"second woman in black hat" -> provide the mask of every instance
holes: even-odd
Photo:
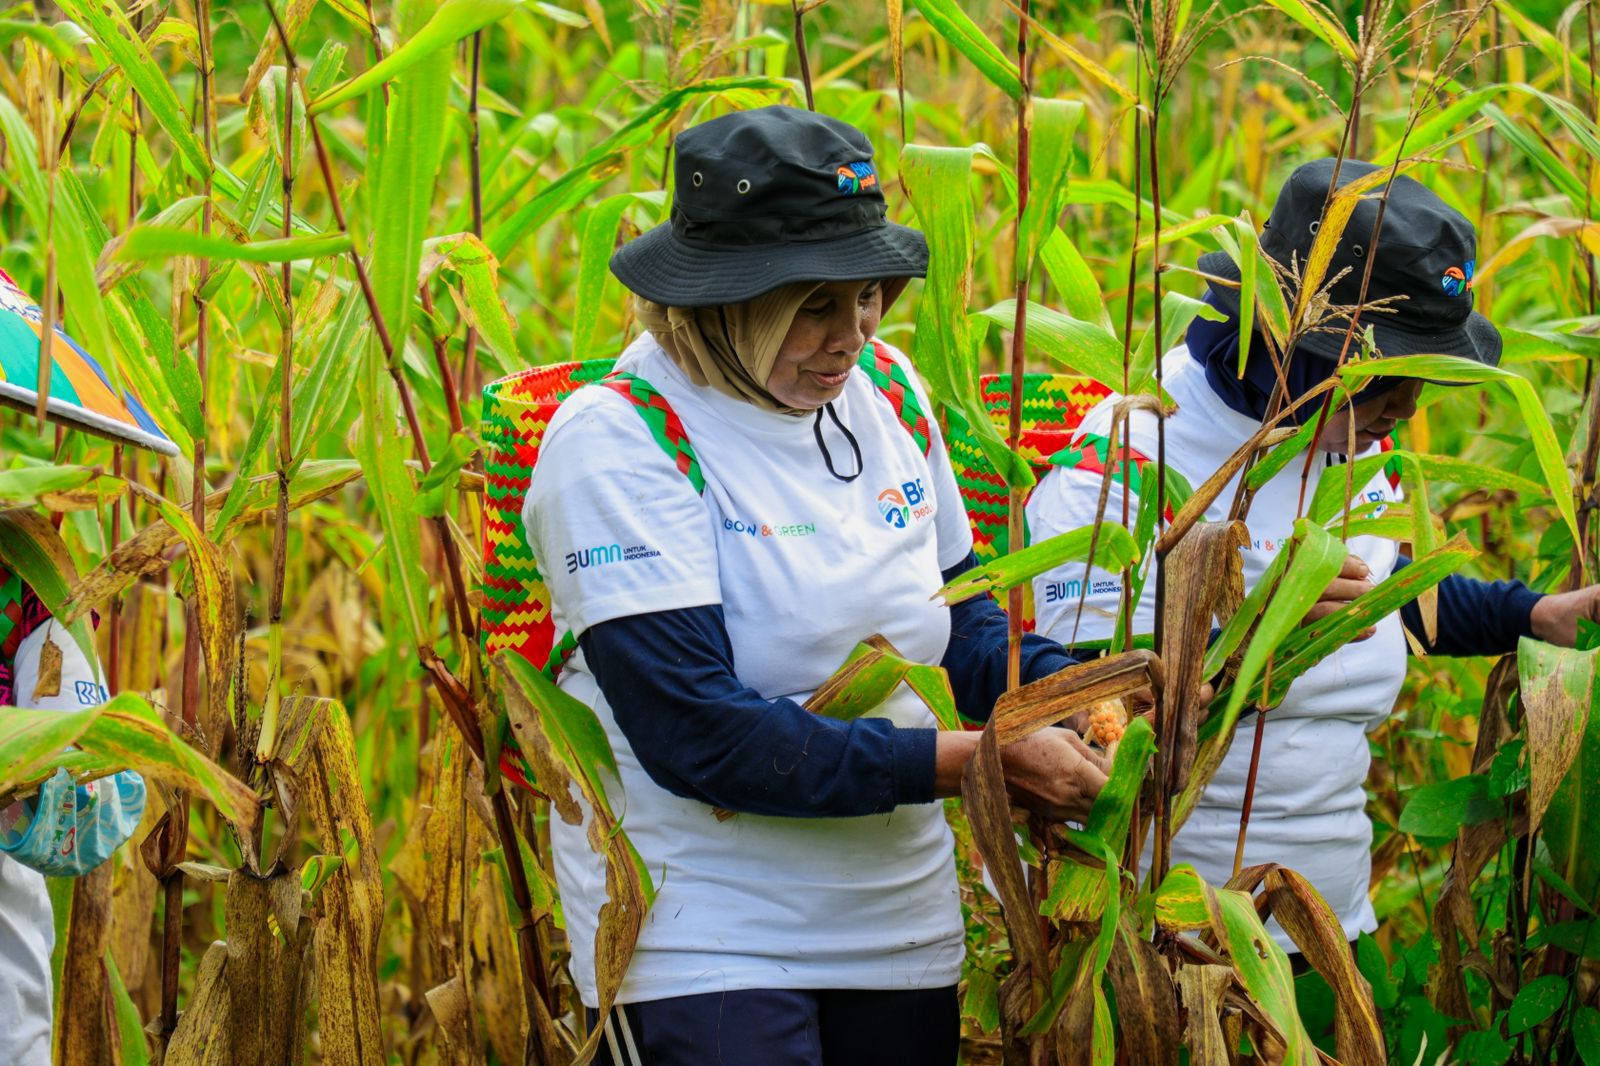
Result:
[[[927,261],[921,234],[889,223],[870,145],[854,127],[806,111],[777,107],[716,118],[678,138],[671,220],[619,251],[612,268],[634,293],[645,332],[619,359],[629,389],[585,387],[564,403],[545,433],[523,516],[552,594],[557,629],[576,633],[579,649],[559,678],[564,689],[594,709],[617,755],[623,794],[612,801],[658,887],[610,1023],[647,1063],[954,1063],[960,1038],[956,995],[964,933],[950,837],[938,797],[954,795],[977,734],[938,732],[927,706],[903,687],[871,715],[848,723],[819,717],[800,706],[864,638],[882,633],[906,659],[947,667],[961,710],[984,718],[1005,683],[1005,618],[986,598],[950,610],[929,600],[946,578],[974,564],[971,535],[931,406],[905,356],[874,337],[882,313]],[[1105,779],[1105,765],[1068,730],[1051,730],[1005,749],[1007,775],[1017,801],[1057,818],[1082,817]],[[551,828],[575,975],[586,1004],[598,1002],[593,959],[607,878],[581,827],[556,823]],[[1072,662],[1056,643],[1029,637],[1024,676],[1040,677]]]
[[[1350,940],[1377,927],[1369,890],[1372,826],[1365,812],[1369,755],[1366,735],[1390,715],[1406,671],[1406,631],[1436,654],[1501,654],[1526,634],[1571,645],[1579,616],[1595,617],[1596,589],[1542,598],[1517,582],[1488,583],[1454,576],[1440,586],[1436,635],[1428,638],[1415,604],[1385,618],[1361,640],[1341,648],[1301,676],[1265,718],[1244,717],[1229,753],[1174,841],[1172,860],[1192,864],[1211,884],[1224,884],[1231,875],[1257,729],[1261,754],[1242,864],[1277,862],[1305,875],[1334,910]],[[1494,365],[1501,354],[1498,332],[1473,306],[1474,232],[1469,222],[1418,182],[1403,175],[1394,181],[1378,244],[1368,248],[1378,204],[1362,200],[1346,226],[1328,271],[1330,312],[1285,359],[1281,378],[1259,336],[1240,369],[1237,267],[1226,254],[1202,256],[1200,267],[1215,280],[1207,300],[1229,316],[1223,323],[1196,318],[1182,344],[1164,357],[1164,386],[1178,407],[1165,423],[1166,462],[1193,485],[1200,485],[1259,429],[1280,379],[1291,404],[1332,375],[1370,261],[1369,307],[1359,324],[1371,329],[1379,355],[1452,354]],[[1138,512],[1138,494],[1153,478],[1158,433],[1153,412],[1134,411],[1126,455],[1106,459],[1116,396],[1085,416],[1074,452],[1127,466],[1115,475],[1108,500],[1101,499],[1102,466],[1059,467],[1044,478],[1027,505],[1030,530],[1039,538],[1091,523],[1098,514]],[[1312,485],[1323,472],[1389,449],[1393,430],[1415,412],[1422,382],[1380,377],[1346,409],[1330,414],[1310,470]],[[1035,581],[1039,630],[1067,642],[1109,637],[1123,592],[1118,575],[1093,572],[1080,614],[1082,567],[1047,574]],[[1304,164],[1290,176],[1270,216],[1260,247],[1288,270],[1306,263],[1336,172],[1332,158]],[[1300,462],[1295,462],[1257,490],[1247,518],[1251,541],[1242,554],[1246,587],[1253,587],[1288,543],[1304,507]],[[1409,563],[1394,540],[1365,534],[1348,539],[1349,560],[1309,616],[1321,618]],[[1356,481],[1351,513],[1376,516],[1400,499],[1400,483],[1380,469]],[[1153,631],[1155,582],[1147,580],[1133,620],[1136,633]],[[1375,172],[1373,164],[1346,160],[1337,173],[1338,185]],[[1208,508],[1206,520],[1226,520],[1238,478]],[[1274,921],[1268,928],[1290,953],[1296,948]],[[1307,403],[1297,421],[1315,417],[1320,404]]]

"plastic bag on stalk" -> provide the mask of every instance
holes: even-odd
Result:
[[[0,853],[48,876],[73,877],[87,873],[105,861],[138,828],[146,799],[143,779],[135,772],[125,771],[82,785],[63,767],[43,783],[38,794],[0,810]],[[22,641],[14,661],[16,701],[38,709],[75,713],[104,702],[107,695],[82,651],[58,626],[46,623]]]

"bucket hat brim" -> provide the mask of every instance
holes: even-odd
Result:
[[[927,243],[921,232],[892,222],[837,238],[752,245],[704,244],[679,237],[668,222],[657,226],[620,248],[609,261],[612,272],[630,291],[650,301],[670,307],[703,307],[744,302],[796,281],[831,282],[926,276],[928,258]]]
[[[1499,365],[1502,349],[1502,339],[1496,327],[1482,314],[1473,310],[1461,324],[1450,328],[1420,331],[1408,328],[1400,318],[1403,313],[1403,301],[1395,312],[1373,308],[1363,314],[1357,328],[1371,326],[1375,343],[1384,357],[1424,354],[1438,354],[1464,357],[1489,366]],[[1206,279],[1212,296],[1221,309],[1234,317],[1239,313],[1241,272],[1232,257],[1223,252],[1211,252],[1198,257],[1197,266],[1202,273],[1234,283],[1229,285]],[[1349,318],[1340,316],[1305,334],[1298,342],[1298,349],[1321,358],[1338,360]]]

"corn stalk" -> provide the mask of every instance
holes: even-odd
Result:
[[[505,855],[518,917],[518,938],[529,1016],[537,1033],[545,1031],[536,1019],[553,1015],[555,1007],[538,947],[526,871],[522,863],[506,790],[497,788],[491,799],[496,830]],[[414,451],[424,474],[433,467],[396,349],[364,262],[352,245],[348,255],[406,416]],[[420,633],[417,656],[436,686],[446,711],[462,734],[475,758],[484,761],[485,741],[470,694]],[[267,6],[284,51],[290,75],[291,91],[298,91],[307,109],[307,122],[323,182],[340,233],[350,232],[329,153],[300,75],[290,39],[274,4],[269,0]],[[461,631],[469,655],[474,654],[477,633],[467,605],[465,581],[458,552],[446,523],[438,518],[436,528],[444,549],[450,582],[461,617]],[[529,1053],[532,1057],[540,1037],[529,1036]]]

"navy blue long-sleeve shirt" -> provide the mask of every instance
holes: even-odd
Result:
[[[1406,628],[1429,653],[1452,656],[1499,655],[1515,651],[1519,637],[1533,635],[1531,613],[1542,595],[1529,589],[1521,581],[1507,580],[1488,582],[1456,574],[1439,583],[1436,639],[1430,643],[1426,638],[1420,608],[1415,601],[1400,608],[1402,621]],[[1400,555],[1395,566],[1396,572],[1413,562],[1408,556]]]
[[[674,794],[734,811],[783,816],[844,817],[884,812],[901,805],[933,800],[935,730],[902,728],[881,717],[844,722],[814,715],[790,699],[766,700],[737,678],[721,605],[649,613],[600,622],[578,637],[584,660],[642,766],[656,784]],[[948,671],[958,710],[969,719],[984,721],[1006,686],[1007,618],[996,602],[984,595],[951,608],[951,637],[940,665]],[[1029,682],[1075,662],[1058,643],[1030,633],[1022,644],[1022,678]],[[943,574],[945,581],[978,564],[970,555]]]

